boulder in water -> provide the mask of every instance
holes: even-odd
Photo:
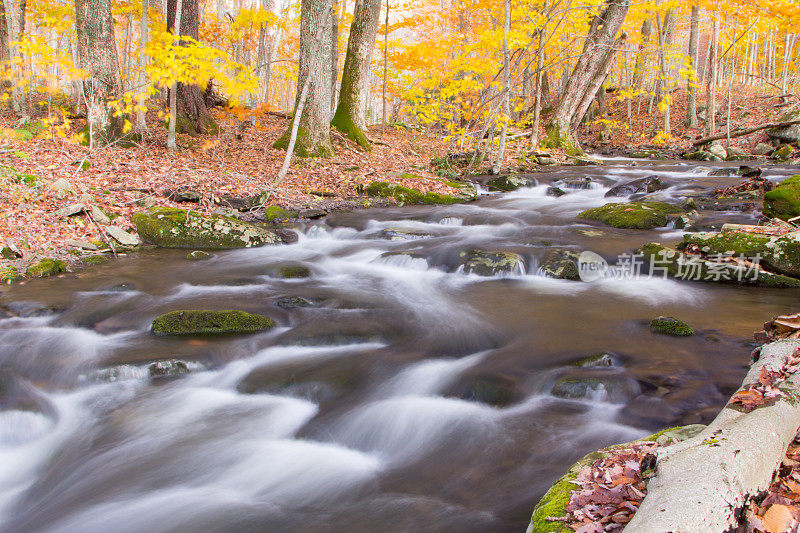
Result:
[[[485,183],[489,188],[501,191],[508,192],[524,187],[529,187],[533,185],[533,182],[529,179],[512,175],[502,175],[491,178]]]
[[[382,238],[394,241],[406,241],[422,239],[431,237],[431,235],[421,231],[399,228],[386,228],[380,232],[379,236]]]
[[[157,207],[144,212],[133,215],[132,220],[136,226],[140,237],[147,242],[166,248],[227,249],[255,247],[283,242],[276,233],[261,227],[243,222],[235,218],[221,215],[208,214],[171,208]]]
[[[604,197],[627,196],[634,194],[649,194],[666,188],[658,176],[649,176],[615,186],[606,193]]]
[[[676,215],[682,212],[682,208],[663,202],[632,202],[630,203],[612,203],[596,208],[587,210],[579,214],[579,218],[591,220],[597,220],[613,227],[633,229],[651,229],[666,226],[672,215]]]
[[[307,278],[311,276],[311,272],[309,268],[301,265],[293,265],[281,267],[278,273],[278,277],[284,279],[298,279]]]
[[[688,324],[673,317],[660,316],[654,319],[650,322],[650,328],[652,332],[677,337],[690,336],[694,335],[694,331]]]
[[[773,218],[779,218],[783,220],[788,220],[800,216],[800,175],[796,175],[788,178],[783,181],[773,190],[765,193],[763,212],[765,216]]]
[[[573,251],[565,249],[556,249],[549,252],[544,261],[541,267],[543,273],[552,278],[577,281],[580,280],[578,265],[579,254]]]
[[[512,252],[499,251],[472,250],[468,252],[462,252],[460,256],[468,258],[462,264],[464,273],[490,277],[505,274],[510,274],[516,271],[524,270],[524,260],[520,255]]]
[[[269,329],[275,326],[275,322],[266,316],[253,314],[238,310],[222,310],[218,311],[206,310],[183,310],[181,311],[173,311],[159,316],[152,322],[152,332],[158,336],[214,335],[253,333]]]
[[[283,309],[287,310],[299,308],[312,307],[316,306],[316,302],[302,297],[296,296],[289,296],[285,297],[282,297],[275,300],[275,305]]]
[[[148,373],[151,378],[162,377],[173,377],[187,374],[191,372],[190,365],[185,361],[177,359],[169,359],[154,362],[148,365]]]
[[[565,191],[558,187],[554,186],[547,187],[546,194],[546,195],[558,198],[567,194]]]

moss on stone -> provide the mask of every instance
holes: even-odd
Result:
[[[663,202],[633,202],[629,203],[613,203],[581,212],[577,217],[585,219],[599,221],[614,227],[632,229],[651,229],[666,226],[669,220],[669,215],[676,215],[682,212],[682,208]]]
[[[727,255],[742,256],[752,259],[758,257],[761,265],[776,273],[794,277],[800,277],[800,232],[794,232],[780,236],[775,236],[735,231],[726,231],[724,227],[721,233],[692,233],[684,236],[684,241],[678,248],[683,249],[691,245],[696,245],[704,252],[711,255]]]
[[[278,273],[278,277],[285,279],[296,279],[307,278],[311,276],[311,272],[309,268],[304,266],[285,266],[280,269]]]
[[[290,210],[275,205],[265,208],[265,217],[267,221],[275,223],[281,223],[299,217],[299,212],[295,210]]]
[[[523,187],[531,186],[532,182],[530,180],[516,176],[503,175],[494,177],[487,181],[486,184],[489,188],[505,192],[513,191]]]
[[[86,255],[81,258],[81,262],[87,265],[92,265],[101,264],[109,261],[109,256],[102,254],[96,254],[92,255]]]
[[[464,273],[490,277],[503,274],[510,274],[520,270],[524,270],[524,262],[522,257],[516,253],[503,251],[496,251],[492,252],[480,250],[472,250],[469,252],[462,252],[462,256],[468,258],[462,265]]]
[[[199,261],[208,259],[212,256],[209,253],[201,250],[195,250],[188,253],[185,259],[192,261]]]
[[[203,310],[185,310],[181,311],[173,311],[159,316],[152,321],[152,332],[158,336],[214,335],[252,333],[269,329],[275,326],[275,322],[266,316],[253,314],[238,310],[223,310],[219,311]]]
[[[541,270],[550,277],[558,279],[572,280],[573,281],[580,280],[580,274],[578,268],[578,263],[579,255],[572,251],[564,249],[558,249],[550,251],[542,264]]]
[[[766,193],[764,197],[764,203],[763,212],[765,216],[787,220],[795,217],[800,216],[800,174],[786,179],[777,187],[773,190]]]
[[[419,190],[385,182],[373,182],[364,189],[365,193],[369,196],[387,198],[394,198],[398,203],[406,205],[415,204],[421,204],[432,205],[461,203],[467,200],[464,198],[432,192],[423,193]]]
[[[339,105],[330,124],[343,134],[356,143],[365,150],[371,150],[371,145],[367,137],[358,125],[356,125],[352,118],[352,112],[343,105]]]
[[[242,222],[235,218],[213,214],[205,214],[173,208],[156,207],[148,211],[135,214],[131,219],[136,226],[140,237],[147,242],[166,248],[225,249],[252,247],[278,243],[282,240],[277,234],[261,227]]]
[[[38,278],[51,276],[59,273],[69,271],[66,262],[49,258],[45,258],[29,266],[26,270],[26,276],[31,277]]]
[[[672,317],[666,317],[662,316],[654,319],[650,322],[650,328],[653,332],[677,337],[694,335],[694,330],[689,325],[684,322]]]

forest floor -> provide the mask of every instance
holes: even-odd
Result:
[[[294,159],[287,177],[279,185],[274,183],[286,152],[272,148],[272,144],[290,124],[287,119],[257,111],[234,112],[214,110],[215,117],[222,128],[220,135],[197,137],[178,135],[179,151],[166,150],[166,128],[152,127],[140,144],[132,147],[107,146],[91,149],[46,130],[33,137],[16,127],[17,118],[8,113],[0,117],[0,247],[9,246],[21,252],[22,258],[0,258],[0,267],[13,264],[22,269],[42,256],[69,260],[79,253],[72,241],[99,242],[102,238],[97,226],[86,216],[64,216],[58,211],[79,204],[100,209],[121,229],[134,232],[129,216],[151,206],[180,207],[203,211],[219,209],[214,201],[225,195],[242,198],[272,190],[269,204],[293,209],[359,207],[370,206],[376,201],[360,195],[355,188],[376,181],[390,181],[420,190],[453,194],[457,191],[429,171],[431,158],[449,151],[446,143],[403,128],[370,128],[369,135],[376,143],[370,152],[356,151],[354,143],[333,135],[337,155],[328,159]],[[199,202],[179,204],[168,198],[170,191],[189,191],[199,196]],[[252,122],[239,140],[236,136],[239,126],[247,120]]]
[[[427,192],[457,193],[431,167],[431,159],[460,150],[455,141],[449,142],[402,127],[372,127],[368,134],[375,143],[371,152],[361,152],[355,144],[334,133],[335,156],[328,159],[294,159],[285,181],[274,183],[286,152],[271,146],[290,124],[288,119],[260,110],[214,110],[215,117],[222,128],[221,134],[198,137],[179,135],[177,152],[166,150],[166,128],[152,126],[140,143],[132,147],[107,146],[90,149],[45,128],[31,136],[31,126],[18,126],[18,118],[8,112],[0,114],[0,250],[9,247],[20,255],[0,257],[0,270],[13,266],[20,271],[43,256],[74,262],[84,251],[75,243],[98,243],[106,239],[90,216],[66,216],[63,211],[82,203],[88,212],[95,206],[111,219],[110,224],[128,232],[136,231],[130,221],[131,214],[153,206],[181,207],[204,211],[219,210],[218,200],[224,196],[241,198],[272,190],[269,204],[294,209],[322,209],[326,211],[370,206],[380,202],[359,194],[358,187],[376,181],[388,181]],[[664,120],[656,107],[649,113],[645,97],[631,105],[632,117],[628,120],[628,105],[610,95],[609,134],[605,140],[599,140],[600,124],[586,126],[580,136],[588,150],[622,154],[638,148],[655,149],[665,157],[677,157],[692,149],[692,140],[702,134],[702,130],[688,130],[685,126],[685,90],[673,92],[672,116],[673,136],[664,142],[655,142]],[[772,121],[799,104],[747,93],[737,95],[731,105],[731,125],[745,127]],[[508,146],[506,166],[512,169],[534,170],[527,160],[530,148],[527,136],[520,135]],[[732,141],[747,152],[768,137],[762,132]],[[169,198],[171,191],[192,192],[199,202],[179,204]],[[728,103],[722,98],[717,131],[724,129]],[[160,123],[153,109],[147,123]],[[237,133],[245,122],[251,124],[238,139]],[[562,154],[554,154],[556,162],[567,162]],[[44,117],[31,116],[33,123]],[[83,124],[75,123],[73,133]]]

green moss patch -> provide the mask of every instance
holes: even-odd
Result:
[[[28,277],[39,278],[52,276],[69,270],[66,262],[49,258],[45,258],[29,266],[26,270],[25,275]]]
[[[692,336],[695,332],[689,325],[684,322],[672,317],[666,317],[662,316],[654,319],[650,322],[650,328],[652,332],[673,336],[681,337],[682,336]]]
[[[630,203],[612,203],[596,208],[584,211],[577,216],[580,218],[599,221],[613,227],[632,229],[651,229],[666,226],[670,219],[670,215],[676,215],[684,211],[681,208],[664,202],[632,202]]]
[[[517,271],[524,271],[524,261],[522,257],[516,253],[503,251],[494,251],[472,250],[468,252],[462,252],[460,255],[467,258],[462,265],[464,273],[488,277],[506,274],[511,274]]]
[[[419,190],[385,182],[373,182],[363,190],[368,196],[387,198],[394,198],[400,205],[417,204],[452,204],[465,202],[465,198],[448,195],[432,192],[423,193]]]
[[[800,216],[800,174],[786,179],[777,187],[773,190],[766,193],[764,197],[764,203],[763,212],[765,216],[787,220]]]
[[[238,310],[223,310],[219,311],[201,310],[185,310],[171,312],[158,316],[152,323],[152,332],[158,336],[214,335],[253,333],[269,329],[275,326],[275,322],[266,316],[253,314]]]
[[[285,279],[296,279],[307,278],[311,276],[311,272],[309,268],[304,266],[285,266],[280,269],[278,273],[278,277]]]
[[[236,218],[213,214],[207,214],[171,208],[156,207],[148,211],[135,214],[132,218],[140,237],[147,242],[166,248],[227,249],[254,247],[282,242],[281,238],[275,233],[264,228],[240,221]]]
[[[265,209],[265,217],[268,222],[277,223],[282,223],[299,217],[299,212],[295,210],[291,210],[276,206],[270,206]]]

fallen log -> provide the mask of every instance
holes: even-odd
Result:
[[[800,119],[790,121],[774,123],[770,123],[755,127],[741,130],[734,130],[729,133],[728,132],[720,133],[698,139],[693,142],[693,146],[701,146],[717,140],[728,138],[736,138],[754,133],[762,130],[774,128],[781,128],[800,124]]]
[[[635,515],[625,528],[625,533],[648,533],[659,532],[692,533],[727,532],[739,527],[741,512],[750,498],[767,489],[788,448],[800,429],[800,372],[791,375],[779,386],[784,395],[771,405],[761,406],[750,412],[739,411],[730,402],[710,425],[697,436],[657,452],[656,475],[647,484],[647,494]],[[752,366],[744,381],[745,386],[758,382],[763,370],[770,371],[782,368],[788,357],[800,347],[800,340],[783,340],[766,345],[761,349],[759,358]]]

